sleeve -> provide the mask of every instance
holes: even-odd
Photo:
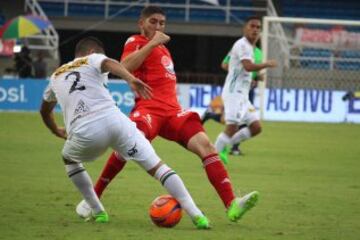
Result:
[[[91,54],[88,58],[88,64],[93,67],[96,68],[99,73],[102,73],[101,68],[101,66],[102,62],[106,59],[108,59],[108,57],[103,54],[93,53],[95,54]]]
[[[49,81],[49,83],[45,89],[43,95],[43,100],[47,102],[56,102],[57,100],[55,94],[52,90],[51,88],[51,84]]]
[[[237,54],[240,61],[245,60],[245,59],[253,61],[253,49],[248,45],[244,42],[240,41],[242,42],[240,42],[234,46],[236,54]]]
[[[134,36],[130,36],[125,43],[123,50],[122,57],[121,55],[121,60],[123,59],[133,52],[137,50],[138,50],[144,46],[144,42],[141,41],[135,38],[137,37]]]
[[[229,64],[230,60],[230,55],[226,55],[223,60],[222,63],[225,64]]]
[[[262,63],[263,59],[263,55],[261,49],[257,48],[255,48],[254,53],[254,61],[257,65],[258,64]]]

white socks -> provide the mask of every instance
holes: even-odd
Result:
[[[251,138],[251,133],[249,128],[248,127],[244,127],[239,130],[232,136],[231,140],[231,144],[241,143],[242,142],[250,138]]]
[[[157,170],[153,176],[160,181],[167,190],[173,197],[177,199],[181,206],[187,213],[192,219],[196,216],[203,216],[203,214],[200,210],[196,205],[193,200],[183,183],[180,177],[170,168],[166,164],[162,164]]]
[[[231,144],[231,138],[228,136],[223,132],[221,132],[218,136],[215,143],[215,147],[218,153],[219,153],[224,150],[224,149],[227,145]]]
[[[218,153],[219,152],[220,152],[224,150],[224,149],[227,145],[231,145],[239,143],[251,138],[251,133],[249,128],[248,127],[244,127],[237,131],[231,138],[223,132],[220,133],[217,138],[215,143],[215,147]]]
[[[80,192],[85,200],[91,208],[95,214],[100,213],[98,212],[104,211],[104,207],[95,193],[91,178],[90,177],[81,163],[76,163],[78,164],[73,164],[65,165],[65,168],[67,173],[69,177]]]

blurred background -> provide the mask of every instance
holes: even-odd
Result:
[[[0,75],[3,79],[46,79],[60,65],[73,59],[73,53],[76,42],[85,36],[96,36],[105,43],[107,56],[117,59],[121,56],[123,44],[129,36],[138,32],[137,21],[140,12],[143,7],[150,4],[158,5],[166,11],[168,20],[166,30],[171,37],[168,47],[172,53],[179,84],[179,98],[185,108],[191,108],[202,113],[207,107],[211,99],[220,93],[226,74],[220,67],[220,63],[237,39],[241,37],[244,20],[250,16],[272,17],[264,26],[261,43],[265,59],[275,58],[279,63],[279,67],[273,70],[267,71],[265,78],[266,85],[256,90],[255,105],[261,110],[263,120],[274,120],[342,122],[358,122],[357,114],[360,110],[357,95],[360,85],[359,73],[360,69],[360,2],[355,0],[332,1],[312,0],[148,0],[131,1],[109,0],[2,0],[0,3],[0,25],[4,25],[0,31]],[[21,91],[28,91],[24,84],[11,92],[9,82],[0,81],[3,88],[0,98],[0,109],[19,110],[14,99],[21,100]],[[36,16],[29,22],[35,24],[36,31],[25,32],[32,27],[25,24],[27,16]],[[119,105],[125,97],[122,91],[117,97]],[[19,23],[14,28],[10,27],[17,19]],[[300,110],[302,116],[296,116]],[[309,117],[313,112],[317,115]]]

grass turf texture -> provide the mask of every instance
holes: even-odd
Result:
[[[360,206],[358,202],[360,197],[360,125],[263,122],[264,132],[258,137],[241,145],[244,156],[231,156],[228,168],[236,192],[244,194],[249,191],[257,190],[261,193],[259,205],[252,210],[237,224],[232,223],[227,220],[222,204],[207,180],[199,159],[179,146],[159,139],[153,143],[158,153],[183,179],[195,200],[211,221],[213,229],[209,231],[200,231],[195,229],[187,215],[174,229],[162,229],[153,225],[148,215],[148,209],[152,200],[165,192],[158,182],[149,177],[140,167],[133,163],[129,163],[104,194],[103,201],[112,221],[108,224],[85,223],[75,215],[74,208],[81,198],[66,175],[60,155],[63,141],[50,134],[37,113],[2,113],[0,115],[0,206],[1,210],[0,225],[0,239],[98,239],[217,239],[267,239],[358,239],[360,235]],[[85,166],[95,181],[110,152],[94,162]],[[212,141],[223,127],[215,122],[208,122],[205,126]]]

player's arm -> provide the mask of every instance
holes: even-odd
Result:
[[[141,96],[146,99],[150,99],[152,96],[152,91],[151,87],[147,85],[147,84],[136,78],[125,68],[123,64],[113,59],[107,58],[102,62],[101,67],[102,72],[109,72],[115,75],[120,77],[126,81],[134,92],[138,93]]]
[[[221,67],[224,71],[228,71],[229,63],[230,59],[230,55],[228,53],[228,56],[227,54],[221,63]]]
[[[257,76],[255,80],[258,81],[264,81],[264,73],[265,75],[264,71],[259,71],[257,74]]]
[[[65,129],[57,126],[54,115],[53,110],[55,107],[57,103],[56,101],[46,102],[48,101],[43,100],[41,105],[40,112],[42,119],[47,128],[55,135],[60,138],[66,139],[67,137],[67,135]]]
[[[241,62],[244,68],[247,72],[259,71],[266,68],[273,68],[277,66],[277,64],[276,60],[269,60],[263,63],[257,64],[253,63],[250,59],[242,59]]]
[[[131,53],[127,56],[121,61],[124,66],[128,71],[132,72],[137,69],[138,69],[148,56],[154,48],[169,41],[170,37],[167,35],[157,30],[153,38],[144,46],[142,48]]]

